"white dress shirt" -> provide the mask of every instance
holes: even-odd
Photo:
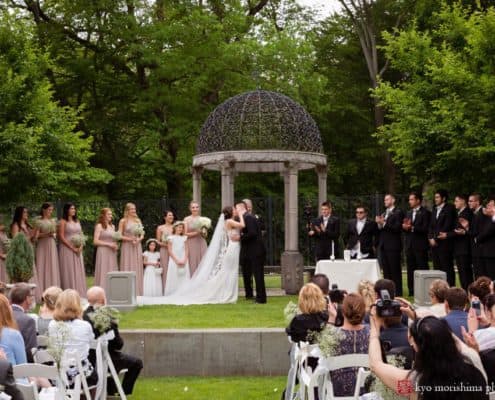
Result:
[[[360,244],[359,238],[356,244],[351,250],[351,257],[357,256],[360,254],[361,259],[362,258],[366,258],[369,254],[368,253],[364,254],[361,253]],[[366,219],[357,219],[356,224],[356,229],[359,236],[364,228],[366,221]]]

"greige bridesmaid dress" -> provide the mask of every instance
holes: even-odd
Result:
[[[160,266],[163,270],[162,275],[162,286],[164,292],[164,289],[165,291],[168,268],[169,258],[168,250],[167,246],[161,246],[160,249]],[[172,230],[170,230],[169,235],[170,237],[172,234]],[[163,229],[162,231],[162,236],[163,234]]]
[[[200,262],[206,252],[207,248],[207,244],[205,239],[200,235],[192,237],[188,237],[187,241],[188,251],[188,258],[190,273],[191,278],[197,269]],[[197,219],[189,219],[187,223],[187,231],[190,232],[198,231],[197,229],[193,229],[194,223]]]
[[[86,298],[86,293],[87,289],[85,273],[83,261],[83,254],[74,252],[68,247],[62,243],[60,243],[59,250],[59,260],[61,281],[62,289],[74,289],[79,293],[81,297]],[[67,221],[65,225],[65,230],[64,235],[66,240],[70,242],[72,236],[83,233],[79,222]]]
[[[43,293],[45,289],[51,286],[60,286],[61,282],[58,256],[56,242],[53,236],[49,236],[47,237],[39,238],[36,247],[36,268],[40,292]],[[40,227],[40,233],[48,233],[48,231],[44,231]]]
[[[8,276],[6,270],[5,260],[1,258],[0,259],[0,281],[4,283],[8,283]],[[6,250],[3,246],[3,241],[8,238],[7,237],[6,233],[2,231],[0,233],[0,253],[4,254],[5,252],[6,254]]]
[[[120,271],[134,271],[136,274],[136,295],[141,297],[143,293],[144,275],[144,270],[142,251],[141,242],[134,244],[131,242],[123,241],[121,246],[120,265]],[[137,224],[135,223],[127,223],[124,232],[124,236],[133,237],[133,230]]]
[[[96,251],[95,272],[95,285],[103,287],[106,291],[107,275],[110,272],[118,270],[117,253],[118,252],[107,246],[98,246]],[[113,226],[108,226],[107,229],[101,231],[99,238],[100,241],[111,243],[115,243],[113,236],[115,230]]]

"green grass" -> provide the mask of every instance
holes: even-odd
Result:
[[[268,297],[268,304],[257,304],[240,297],[236,304],[199,305],[180,306],[167,305],[139,307],[130,313],[122,313],[120,327],[124,329],[165,329],[224,328],[277,327],[286,327],[283,310],[290,300],[297,302],[297,296],[280,296],[278,297]]]
[[[275,400],[280,399],[286,383],[286,377],[175,377],[165,377],[161,378],[142,378],[138,380],[132,396],[128,396],[129,400],[160,400],[164,399],[185,400]]]

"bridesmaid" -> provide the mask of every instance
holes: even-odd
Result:
[[[4,224],[0,222],[0,282],[7,283],[8,281],[8,276],[6,270],[5,260],[7,255],[7,249],[5,245],[5,242],[8,238],[7,234],[5,230],[5,226]],[[0,220],[2,220],[2,216],[0,216]]]
[[[158,226],[156,230],[156,239],[160,246],[160,266],[163,270],[162,275],[162,286],[164,290],[166,286],[166,279],[167,275],[169,258],[168,251],[168,244],[167,237],[173,234],[173,225],[175,221],[175,217],[174,213],[170,210],[166,210],[163,215],[163,224]]]
[[[198,229],[196,225],[200,215],[200,208],[197,202],[192,201],[189,206],[191,214],[184,219],[185,227],[185,234],[187,237],[187,244],[189,252],[188,260],[190,271],[190,276],[192,277],[197,269],[199,264],[207,249],[207,245],[206,241],[201,234],[200,229]]]
[[[10,227],[11,231],[11,237],[14,238],[18,233],[23,234],[31,245],[33,245],[34,235],[34,231],[28,220],[29,212],[27,208],[23,206],[19,206],[15,208],[13,220]],[[33,266],[33,276],[29,282],[35,284],[34,293],[36,302],[40,302],[41,300],[42,291],[40,290],[37,275],[36,264],[36,260]],[[33,253],[34,255],[34,248]]]
[[[55,239],[56,235],[56,222],[52,219],[52,215],[54,208],[52,204],[48,203],[43,203],[40,212],[40,218],[37,219],[35,226],[34,237],[37,242],[36,251],[36,268],[40,292],[43,293],[46,288],[53,286],[60,286],[60,275],[57,248]]]
[[[77,216],[77,211],[75,205],[71,203],[66,203],[63,208],[63,216],[60,222],[58,230],[59,246],[59,259],[61,282],[62,289],[75,289],[82,297],[86,297],[87,290],[85,272],[83,261],[83,246],[77,247],[72,243],[71,239],[77,235],[83,235],[81,226]]]
[[[95,273],[95,285],[103,287],[106,292],[107,273],[118,270],[117,254],[118,246],[114,238],[115,232],[115,228],[112,222],[112,210],[109,208],[102,208],[95,228],[93,243],[97,248],[96,252]]]
[[[120,261],[120,271],[132,271],[136,272],[136,294],[142,297],[144,280],[142,251],[141,242],[144,238],[144,234],[136,232],[138,227],[143,225],[136,212],[136,206],[132,203],[127,203],[124,210],[124,216],[119,223],[119,231],[122,236],[121,254]]]

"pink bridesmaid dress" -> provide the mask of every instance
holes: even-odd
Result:
[[[60,286],[61,282],[60,275],[59,262],[56,242],[54,237],[51,235],[40,239],[39,237],[36,246],[36,268],[40,292],[43,293],[49,286]],[[40,233],[48,233],[47,226],[40,227]]]
[[[87,287],[82,253],[75,253],[68,247],[62,243],[60,243],[59,250],[59,260],[61,281],[62,289],[74,289],[79,293],[81,297],[86,298]],[[66,240],[70,242],[71,238],[75,235],[82,234],[82,229],[79,222],[67,221],[65,225],[65,230],[64,235]]]
[[[118,271],[117,252],[108,246],[98,246],[96,251],[95,272],[95,285],[103,287],[106,291],[106,285],[107,281],[106,277],[109,272]],[[100,241],[111,243],[115,243],[113,237],[115,230],[113,226],[107,226],[107,229],[101,231],[99,238]]]
[[[122,241],[120,259],[120,271],[134,271],[136,274],[136,296],[142,296],[143,292],[144,276],[144,269],[142,252],[141,241],[135,244],[127,241]],[[129,223],[125,225],[124,236],[134,237],[133,231],[137,223]]]
[[[188,251],[188,260],[190,272],[190,276],[192,277],[197,269],[207,249],[207,244],[205,239],[200,235],[192,237],[188,237],[187,241]],[[190,218],[187,222],[187,232],[199,231],[200,230],[194,229],[194,225],[198,217],[194,219]]]

